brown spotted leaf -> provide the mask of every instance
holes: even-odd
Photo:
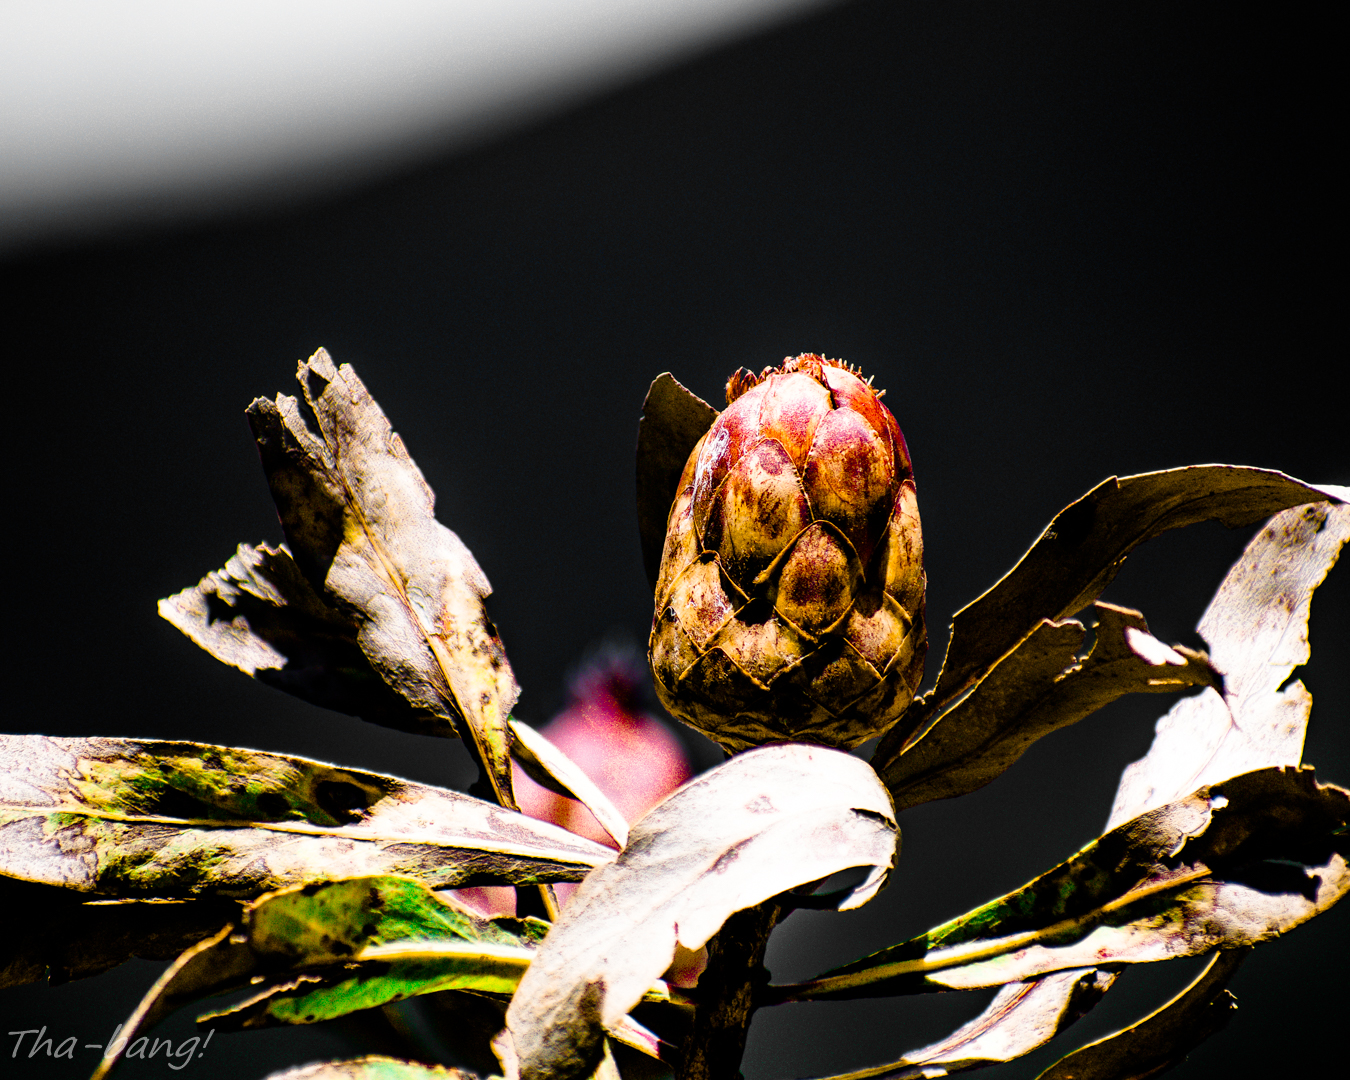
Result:
[[[249,898],[274,889],[331,877],[392,873],[412,876],[436,888],[578,880],[586,871],[613,858],[613,851],[557,827],[453,791],[288,756],[195,743],[5,735],[0,736],[0,875],[109,898],[181,898],[209,895]]]
[[[348,364],[338,369],[322,349],[297,369],[304,403],[286,395],[255,400],[247,411],[294,562],[313,588],[355,620],[358,645],[380,676],[414,706],[468,731],[467,740],[504,806],[511,806],[508,716],[519,692],[500,641],[483,605],[491,590],[485,575],[461,540],[434,518],[434,495],[381,410]]]
[[[1021,888],[922,935],[799,985],[769,988],[772,1001],[841,998],[997,986],[1094,965],[1150,962],[1254,945],[1277,936],[1330,908],[1350,889],[1350,843],[1344,831],[1350,818],[1350,791],[1316,782],[1310,769],[1276,767],[1234,777],[1150,811],[1104,835],[1069,860]]]
[[[456,737],[456,730],[441,712],[416,705],[387,685],[371,665],[357,643],[358,622],[320,596],[300,572],[286,547],[242,544],[221,570],[211,572],[197,585],[159,602],[159,614],[212,656],[254,678],[314,704],[401,730],[430,735]]]
[[[563,1080],[586,1075],[598,1058],[603,1030],[628,1013],[671,962],[678,944],[697,951],[731,915],[793,888],[858,865],[872,868],[866,880],[850,892],[842,907],[856,907],[870,899],[883,882],[894,857],[897,834],[889,798],[870,766],[850,755],[820,747],[786,743],[743,753],[687,783],[632,825],[627,845],[608,869],[588,875],[539,950],[508,1011],[502,1058],[517,1061],[523,1080]]]
[[[693,449],[718,416],[717,410],[688,390],[669,373],[662,373],[652,384],[645,399],[638,432],[637,453],[637,503],[639,531],[645,567],[650,585],[656,585],[669,514],[678,489],[680,476]]]
[[[1082,623],[1071,619],[1058,622],[1044,620],[994,667],[969,693],[906,743],[884,739],[872,761],[894,797],[897,811],[932,800],[966,794],[990,782],[1015,762],[1039,738],[1073,724],[1126,693],[1171,692],[1220,682],[1204,655],[1181,647],[1169,648],[1151,636],[1140,612],[1103,603],[1096,603],[1096,641],[1086,657],[1076,656],[1086,634]]]
[[[1226,1026],[1236,1008],[1236,999],[1225,988],[1250,949],[1217,951],[1202,973],[1176,997],[1134,1025],[1075,1050],[1038,1076],[1037,1080],[1147,1080],[1181,1063],[1194,1047]]]
[[[1212,519],[1231,527],[1252,523],[1275,513],[1326,496],[1322,491],[1278,472],[1238,466],[1200,465],[1121,478],[1111,477],[1059,513],[1012,570],[984,594],[954,615],[951,638],[937,686],[921,708],[931,712],[967,689],[1044,619],[1057,620],[1075,613],[1096,599],[1117,573],[1126,556],[1136,546],[1168,530]],[[899,723],[918,716],[918,708]]]

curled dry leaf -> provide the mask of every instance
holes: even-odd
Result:
[[[638,433],[636,485],[638,520],[644,565],[651,587],[656,585],[669,515],[686,462],[695,446],[712,425],[718,414],[717,410],[687,389],[668,372],[660,375],[653,381],[644,401]]]
[[[739,755],[684,785],[632,826],[627,846],[606,870],[588,875],[537,954],[508,1011],[503,1061],[515,1059],[524,1080],[563,1080],[586,1075],[598,1059],[602,1029],[628,1012],[672,961],[677,943],[695,951],[706,943],[732,913],[750,908],[780,893],[854,866],[870,866],[873,872],[846,897],[840,908],[857,907],[875,895],[893,862],[897,837],[890,800],[872,769],[852,756],[824,748],[790,744],[765,747]]]
[[[442,711],[417,705],[390,687],[376,672],[357,643],[358,623],[312,588],[284,546],[241,544],[222,570],[210,572],[198,585],[159,602],[159,614],[212,656],[254,678],[317,705],[397,729],[422,734],[454,737],[457,733]]]
[[[1299,764],[1313,699],[1300,680],[1287,681],[1295,669],[1310,660],[1308,622],[1313,592],[1329,573],[1350,534],[1350,505],[1321,502],[1298,507],[1276,516],[1255,537],[1225,579],[1197,628],[1209,647],[1212,662],[1223,674],[1222,695],[1216,688],[1180,702],[1158,722],[1154,742],[1147,756],[1125,768],[1108,823],[1108,829],[1174,797],[1179,792],[1267,765]],[[1350,489],[1328,488],[1328,492],[1350,500]]]
[[[1169,648],[1151,636],[1140,612],[1097,602],[1096,642],[1086,657],[1075,656],[1085,637],[1085,627],[1077,620],[1044,621],[993,667],[968,694],[907,742],[898,746],[884,738],[872,761],[893,795],[897,811],[935,799],[957,797],[984,786],[1010,767],[1037,739],[1075,723],[1124,694],[1143,692],[1172,692],[1221,682],[1204,655],[1181,647]]]
[[[109,1046],[94,1078],[106,1076],[131,1041],[186,1003],[260,983],[265,988],[250,1001],[223,1014],[228,1028],[265,1026],[270,1011],[275,1022],[309,1023],[448,986],[510,993],[546,927],[531,920],[479,920],[412,879],[384,876],[327,882],[280,891],[261,898],[244,911],[238,928],[230,926],[185,952],[161,976],[124,1026],[120,1040]],[[442,959],[439,987],[409,979],[397,961],[417,957]]]
[[[514,806],[510,784],[508,716],[519,692],[496,631],[483,606],[491,590],[485,575],[461,540],[434,518],[434,495],[381,410],[348,364],[338,369],[322,349],[297,369],[305,405],[286,395],[255,400],[247,412],[294,561],[308,582],[356,620],[358,645],[382,678],[417,708],[439,716],[452,726],[467,725],[469,742],[504,806]]]
[[[1101,595],[1133,548],[1167,530],[1215,519],[1230,527],[1245,525],[1297,505],[1327,497],[1323,491],[1278,472],[1238,466],[1202,465],[1106,480],[1059,513],[1012,570],[984,594],[955,614],[945,662],[934,690],[897,724],[911,731],[939,708],[966,690],[1045,619],[1057,620],[1079,611]]]
[[[1275,516],[1249,545],[1224,580],[1200,624],[1213,663],[1224,677],[1224,698],[1213,688],[1179,702],[1158,724],[1158,734],[1149,756],[1126,769],[1107,828],[1115,828],[1150,808],[1181,797],[1198,786],[1255,769],[1299,762],[1312,701],[1299,681],[1277,693],[1296,665],[1308,659],[1307,624],[1312,592],[1331,569],[1350,529],[1350,509],[1345,488],[1317,489],[1341,501],[1298,505]],[[970,1067],[961,1033],[979,1033],[981,1047],[998,1046],[1000,1060],[1009,1060],[1042,1046],[1055,1032],[1041,1019],[1048,1013],[1072,1019],[1081,1014],[1072,1001],[1079,978],[1093,982],[1103,994],[1115,979],[1113,971],[1089,969],[1072,977],[1068,972],[1002,988],[981,1015],[947,1040],[956,1042],[946,1053],[934,1046],[905,1056],[905,1061],[923,1060],[928,1068],[955,1072]]]
[[[1350,820],[1350,791],[1316,782],[1310,769],[1276,767],[1235,777],[1148,812],[1112,831],[1064,863],[1021,888],[921,936],[799,985],[770,988],[773,1000],[840,998],[996,986],[1092,965],[1149,962],[1254,945],[1292,929],[1335,904],[1350,887],[1343,831]]]
[[[392,873],[410,875],[437,888],[578,880],[590,869],[613,858],[613,851],[557,827],[452,791],[283,755],[195,743],[2,735],[0,739],[0,875],[112,898],[189,897],[209,894],[250,898],[272,889],[334,877]]]
[[[513,718],[510,723],[514,738],[512,749],[513,757],[531,779],[550,791],[577,799],[590,813],[621,849],[627,842],[628,824],[624,816],[611,800],[582,769],[543,735],[528,725]]]
[[[1037,1080],[1147,1080],[1179,1064],[1194,1047],[1226,1026],[1236,1008],[1236,999],[1225,988],[1250,949],[1217,951],[1202,973],[1179,995],[1136,1024],[1075,1050],[1038,1076]]]

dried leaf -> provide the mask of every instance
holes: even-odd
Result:
[[[669,514],[677,492],[680,476],[693,449],[718,416],[717,410],[685,388],[669,373],[663,373],[652,383],[644,402],[637,443],[637,511],[644,564],[651,587],[656,585]]]
[[[232,926],[183,953],[160,977],[124,1026],[119,1041],[108,1047],[94,1078],[105,1076],[130,1042],[186,1003],[251,985],[270,984],[262,993],[262,1009],[251,1008],[258,999],[243,1005],[243,1019],[231,1027],[263,1026],[248,1019],[275,1006],[282,1022],[311,1022],[386,1003],[411,993],[426,992],[388,975],[399,949],[409,954],[457,953],[462,986],[510,991],[529,962],[530,948],[542,930],[519,920],[481,920],[461,910],[412,879],[384,876],[328,882],[284,890],[264,897],[248,907],[237,930]],[[315,989],[345,979],[356,984],[344,996]],[[362,984],[345,969],[352,964],[365,968],[368,980]],[[315,1008],[315,1016],[286,1011],[295,1005]]]
[[[1250,950],[1217,951],[1203,972],[1179,995],[1134,1025],[1074,1051],[1040,1074],[1037,1080],[1147,1080],[1181,1063],[1193,1048],[1226,1026],[1236,1008],[1236,1001],[1225,987]]]
[[[975,682],[1044,619],[1057,620],[1077,612],[1097,598],[1135,546],[1165,531],[1207,520],[1217,520],[1230,527],[1251,523],[1290,507],[1325,498],[1325,492],[1278,472],[1238,466],[1202,465],[1120,478],[1111,477],[1059,513],[1015,567],[988,591],[955,614],[945,662],[935,689],[923,707],[930,710],[948,702]]]
[[[1019,889],[916,938],[802,984],[771,989],[773,1001],[866,996],[996,986],[1097,964],[1150,962],[1257,944],[1286,932],[1332,906],[1350,887],[1345,828],[1350,816],[1350,791],[1316,782],[1311,769],[1271,768],[1237,776],[1151,811],[1110,832],[1066,862]]]
[[[308,410],[290,396],[255,400],[247,411],[293,558],[310,584],[356,619],[358,644],[380,676],[418,709],[428,710],[453,725],[463,722],[470,731],[469,742],[504,806],[512,807],[508,717],[519,691],[497,634],[482,604],[491,591],[488,580],[458,536],[434,520],[434,495],[384,415],[348,364],[338,369],[324,350],[299,365],[297,375]]]
[[[1114,828],[1147,809],[1178,798],[1199,785],[1271,765],[1298,763],[1311,704],[1305,689],[1297,682],[1276,693],[1295,665],[1307,658],[1307,617],[1312,593],[1334,562],[1346,531],[1347,506],[1320,503],[1303,505],[1281,512],[1256,536],[1226,578],[1201,624],[1215,665],[1225,676],[1226,700],[1210,689],[1180,702],[1159,723],[1154,747],[1146,759],[1127,768],[1107,829]],[[1075,1016],[1071,997],[1077,980],[1065,973],[1003,988],[981,1015],[950,1038],[956,1042],[950,1053],[933,1056],[922,1050],[906,1056],[905,1061],[925,1061],[928,1068],[955,1072],[969,1067],[961,1033],[978,1033],[981,1047],[998,1046],[1001,1060],[1009,1060],[1042,1045],[1054,1032],[1041,1019],[1047,1015]],[[1079,972],[1105,992],[1116,976],[1111,971]],[[1344,488],[1328,487],[1321,490],[1344,502],[1348,493]],[[1243,644],[1250,634],[1254,650]]]
[[[1156,738],[1147,756],[1125,768],[1107,828],[1202,785],[1263,766],[1300,763],[1312,698],[1300,680],[1281,688],[1296,668],[1309,660],[1308,620],[1313,592],[1326,577],[1350,535],[1350,506],[1322,502],[1294,508],[1276,516],[1252,541],[1226,577],[1197,628],[1208,645],[1213,664],[1224,674],[1223,695],[1213,689],[1182,701],[1158,721]],[[1327,488],[1340,498],[1350,498],[1350,488]]]
[[[554,793],[572,797],[580,801],[620,849],[627,843],[628,824],[622,813],[581,768],[544,736],[526,724],[513,718],[510,723],[513,736],[512,755],[531,779]]]
[[[372,1055],[350,1060],[314,1063],[270,1074],[265,1080],[478,1080],[477,1075],[465,1070],[415,1063],[378,1055]]]
[[[614,858],[611,850],[558,828],[456,792],[287,756],[194,743],[2,735],[0,739],[0,874],[101,896],[122,898],[187,897],[209,894],[243,897],[318,879],[381,873],[406,874],[438,888],[577,880],[590,869]]]
[[[1169,648],[1151,636],[1140,612],[1098,602],[1095,646],[1085,658],[1075,656],[1086,634],[1081,622],[1044,620],[985,675],[972,691],[932,722],[925,731],[892,753],[884,739],[872,761],[895,799],[897,811],[935,799],[957,797],[984,786],[1008,768],[1039,738],[1075,723],[1124,694],[1143,692],[1172,692],[1196,686],[1221,683],[1204,655],[1181,647]]]
[[[850,755],[819,747],[791,744],[768,746],[741,754],[684,785],[632,826],[627,845],[610,867],[587,877],[538,952],[508,1011],[507,1059],[516,1054],[524,1080],[562,1080],[587,1074],[597,1060],[601,1030],[628,1012],[672,961],[677,943],[696,951],[733,915],[782,892],[853,866],[872,866],[872,872],[839,906],[850,909],[868,901],[882,884],[893,861],[897,834],[889,798],[869,766]]]
[[[197,585],[159,602],[158,613],[212,656],[254,678],[315,704],[397,729],[421,734],[458,737],[454,726],[435,710],[415,705],[384,682],[357,645],[357,622],[319,595],[300,572],[286,547],[241,545],[222,570],[211,572]]]
[[[0,916],[8,926],[23,925],[24,933],[7,935],[0,944],[0,988],[41,981],[57,984],[102,973],[133,957],[154,960],[171,960],[193,944],[238,918],[241,905],[224,897],[204,897],[188,900],[91,900],[71,890],[0,877]]]

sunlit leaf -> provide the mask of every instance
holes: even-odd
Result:
[[[1107,828],[1202,785],[1268,765],[1299,764],[1313,700],[1301,680],[1287,681],[1295,669],[1310,660],[1308,622],[1313,592],[1329,572],[1350,535],[1350,505],[1322,502],[1299,507],[1275,516],[1252,541],[1226,577],[1197,628],[1207,645],[1213,663],[1224,676],[1223,695],[1212,689],[1182,701],[1158,721],[1156,738],[1147,756],[1125,768]],[[1327,488],[1333,494],[1350,499],[1350,489]]]
[[[337,367],[322,349],[297,369],[305,405],[286,395],[253,401],[248,413],[291,554],[309,584],[355,618],[358,645],[384,680],[416,707],[468,728],[469,741],[503,804],[511,807],[508,716],[519,692],[496,631],[483,608],[491,586],[470,552],[455,534],[434,519],[434,495],[381,410],[349,366]]]
[[[1217,951],[1203,972],[1179,995],[1136,1024],[1076,1050],[1039,1075],[1038,1080],[1147,1080],[1180,1063],[1194,1047],[1226,1026],[1237,1006],[1234,998],[1225,987],[1250,950]]]
[[[271,1010],[275,1021],[309,1023],[449,986],[511,992],[544,929],[540,924],[513,919],[484,920],[467,913],[414,880],[385,876],[318,883],[267,895],[246,908],[238,928],[230,927],[185,952],[166,970],[124,1026],[120,1042],[109,1047],[95,1077],[108,1073],[130,1041],[188,1002],[249,986],[265,986],[255,999],[223,1015],[238,1013],[226,1027],[264,1026]],[[397,966],[400,959],[438,955],[449,959],[460,980],[446,979],[447,964],[438,972],[442,984],[433,987],[408,979],[408,969]]]
[[[195,743],[0,735],[0,874],[109,898],[189,897],[206,894],[245,897],[318,879],[386,873],[411,875],[437,888],[577,880],[592,867],[613,859],[613,851],[559,828],[460,793],[289,756]]]
[[[662,373],[652,384],[644,402],[637,443],[637,503],[639,530],[644,564],[650,584],[655,588],[670,510],[678,489],[680,476],[693,449],[718,416],[717,410],[688,390],[668,373]]]
[[[835,970],[809,982],[770,989],[771,1000],[841,998],[995,986],[1098,964],[1150,962],[1252,945],[1285,933],[1335,904],[1350,887],[1345,828],[1350,815],[1350,791],[1316,782],[1311,769],[1271,768],[1234,777],[1149,812],[1113,830],[1064,863],[1021,888],[914,939]]]
[[[241,545],[222,570],[210,572],[198,585],[159,602],[159,614],[212,656],[254,678],[317,705],[407,732],[456,737],[454,726],[437,711],[415,705],[385,683],[357,645],[357,622],[319,596],[300,572],[286,547]]]
[[[791,889],[858,865],[872,870],[845,898],[840,908],[856,907],[870,899],[883,882],[894,858],[897,835],[890,800],[874,772],[856,757],[824,748],[790,744],[764,747],[739,755],[684,785],[632,826],[627,845],[612,865],[587,877],[539,950],[507,1013],[510,1047],[526,1080],[583,1076],[596,1064],[602,1028],[627,1013],[672,961],[677,942],[690,950],[701,948],[729,916]]]
[[[1081,610],[1102,593],[1134,547],[1168,530],[1212,519],[1233,527],[1255,522],[1282,510],[1326,497],[1325,492],[1278,472],[1238,466],[1202,465],[1106,480],[1059,513],[1013,569],[985,593],[955,614],[946,657],[935,689],[922,706],[901,720],[900,726],[923,710],[942,706],[976,681],[1044,619],[1057,620]]]
[[[421,1064],[377,1055],[372,1055],[350,1060],[314,1063],[269,1074],[265,1080],[478,1080],[477,1075],[466,1070]]]
[[[933,799],[957,797],[985,785],[1011,766],[1037,739],[1075,723],[1124,694],[1143,692],[1171,692],[1220,682],[1204,655],[1181,647],[1169,648],[1150,635],[1141,613],[1098,602],[1095,644],[1086,658],[1075,655],[1086,635],[1083,625],[1076,620],[1043,621],[1009,653],[965,696],[901,748],[891,748],[884,739],[872,761],[891,791],[898,811]]]
[[[532,780],[551,791],[578,799],[621,849],[627,841],[628,824],[621,811],[581,768],[544,736],[526,724],[513,718],[510,723],[514,737],[512,755]]]

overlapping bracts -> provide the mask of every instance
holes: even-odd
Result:
[[[850,748],[883,731],[907,706],[922,675],[927,643],[923,615],[925,584],[920,526],[909,454],[898,424],[872,387],[846,365],[804,353],[756,376],[742,368],[727,384],[728,405],[689,457],[668,520],[649,647],[657,693],[668,710],[732,751],[787,738]]]

